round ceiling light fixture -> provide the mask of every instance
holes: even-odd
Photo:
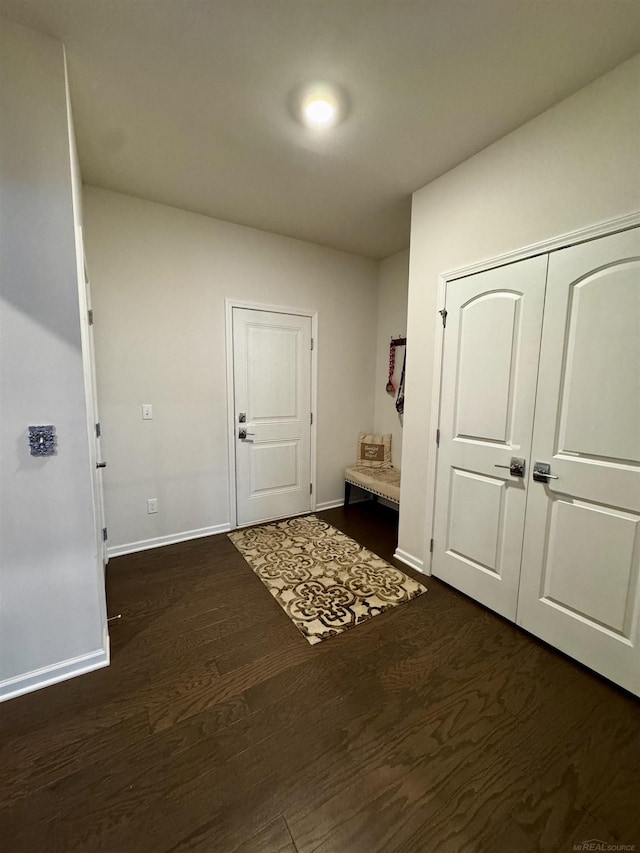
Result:
[[[336,109],[334,104],[325,98],[317,97],[307,102],[303,107],[305,122],[308,126],[320,128],[333,126],[336,118]]]
[[[299,88],[297,99],[298,107],[296,111],[298,120],[308,128],[316,130],[324,130],[335,126],[344,118],[346,111],[346,100],[343,93],[336,87],[327,83],[315,83]]]

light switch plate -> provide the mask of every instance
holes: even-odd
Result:
[[[153,409],[152,404],[142,404],[142,419],[153,419]]]

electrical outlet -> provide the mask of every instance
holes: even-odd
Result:
[[[147,499],[147,510],[148,514],[158,513],[158,498]]]
[[[142,407],[142,419],[153,419],[153,411],[152,404],[142,404],[141,409]]]

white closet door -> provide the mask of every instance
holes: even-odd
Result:
[[[639,576],[640,568],[640,230],[636,229],[553,253],[550,257],[531,460],[549,464],[553,478],[541,483],[530,480],[517,619],[518,624],[634,693],[640,694]]]
[[[515,621],[520,566],[537,371],[547,263],[547,256],[534,258],[448,283],[446,296],[447,318],[444,341],[442,390],[432,573],[505,617]],[[509,468],[512,457],[525,458],[525,477],[511,476]]]

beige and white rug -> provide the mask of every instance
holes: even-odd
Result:
[[[310,644],[316,644],[383,612],[388,609],[425,593],[426,588],[408,576],[327,523],[314,516],[306,516],[235,531],[229,534],[229,538]]]

